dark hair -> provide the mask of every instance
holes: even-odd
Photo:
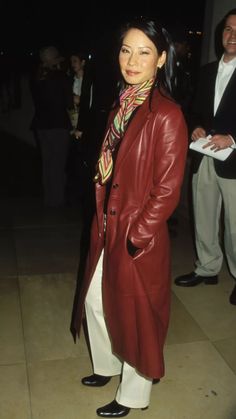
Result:
[[[159,68],[157,72],[156,79],[153,85],[154,89],[156,85],[163,93],[163,91],[170,95],[172,95],[174,89],[175,81],[175,71],[174,73],[176,59],[175,56],[175,49],[170,36],[166,29],[164,28],[157,22],[148,18],[140,17],[133,20],[127,23],[121,28],[120,42],[119,49],[121,46],[124,38],[126,34],[129,30],[133,28],[141,30],[154,44],[156,47],[159,55],[161,55],[165,50],[166,54],[166,61],[162,68]],[[124,84],[121,80],[119,83],[121,88]]]
[[[222,21],[224,26],[225,26],[226,22],[226,21],[230,15],[236,15],[236,8],[234,8],[227,12]]]
[[[81,61],[86,60],[86,58],[87,58],[85,53],[83,51],[77,50],[74,50],[70,51],[69,55],[70,59],[72,56],[78,57],[80,60]]]
[[[229,10],[225,15],[220,21],[217,25],[215,29],[215,35],[214,40],[215,52],[218,59],[220,59],[220,58],[224,52],[224,49],[222,43],[222,34],[226,24],[226,22],[229,16],[234,15],[236,15],[236,8]]]

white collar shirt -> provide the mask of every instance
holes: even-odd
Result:
[[[224,62],[223,60],[224,54],[219,62],[218,69],[215,86],[214,108],[214,116],[216,112],[224,92],[227,85],[236,67],[236,57],[231,60],[228,62]]]
[[[80,96],[81,95],[81,91],[83,78],[81,77],[74,76],[73,89],[73,94]]]

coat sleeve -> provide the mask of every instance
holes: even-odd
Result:
[[[187,128],[182,113],[178,107],[174,107],[167,115],[158,115],[157,118],[162,118],[161,124],[157,123],[156,126],[160,128],[153,129],[152,139],[155,143],[153,180],[148,199],[143,209],[131,227],[128,237],[135,247],[142,248],[146,247],[151,240],[158,232],[159,226],[165,222],[170,216],[178,204],[185,166],[188,140],[187,135]]]

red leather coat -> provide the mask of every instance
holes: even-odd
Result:
[[[162,377],[164,373],[163,348],[168,326],[170,306],[170,255],[168,231],[166,222],[178,203],[185,165],[187,146],[187,131],[184,119],[179,106],[155,91],[150,111],[149,98],[143,103],[129,124],[121,143],[115,165],[111,190],[108,203],[106,241],[104,253],[103,286],[103,300],[105,317],[114,353],[148,377]],[[96,197],[97,211],[92,224],[90,250],[88,256],[85,275],[75,319],[75,328],[79,334],[86,294],[104,244],[103,225],[103,207],[106,187],[96,184]],[[134,257],[130,256],[127,250],[127,237],[140,249]]]

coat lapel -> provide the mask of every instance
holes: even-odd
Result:
[[[235,92],[236,86],[236,69],[235,69],[225,89],[220,102],[217,110],[216,115],[220,112],[221,112],[223,108],[230,105],[235,106],[234,99],[234,94],[231,93],[234,92]]]
[[[209,78],[209,82],[207,96],[205,99],[210,101],[210,109],[212,117],[214,114],[214,106],[215,88],[216,80],[218,68],[218,62],[215,62],[213,71],[210,72]]]

